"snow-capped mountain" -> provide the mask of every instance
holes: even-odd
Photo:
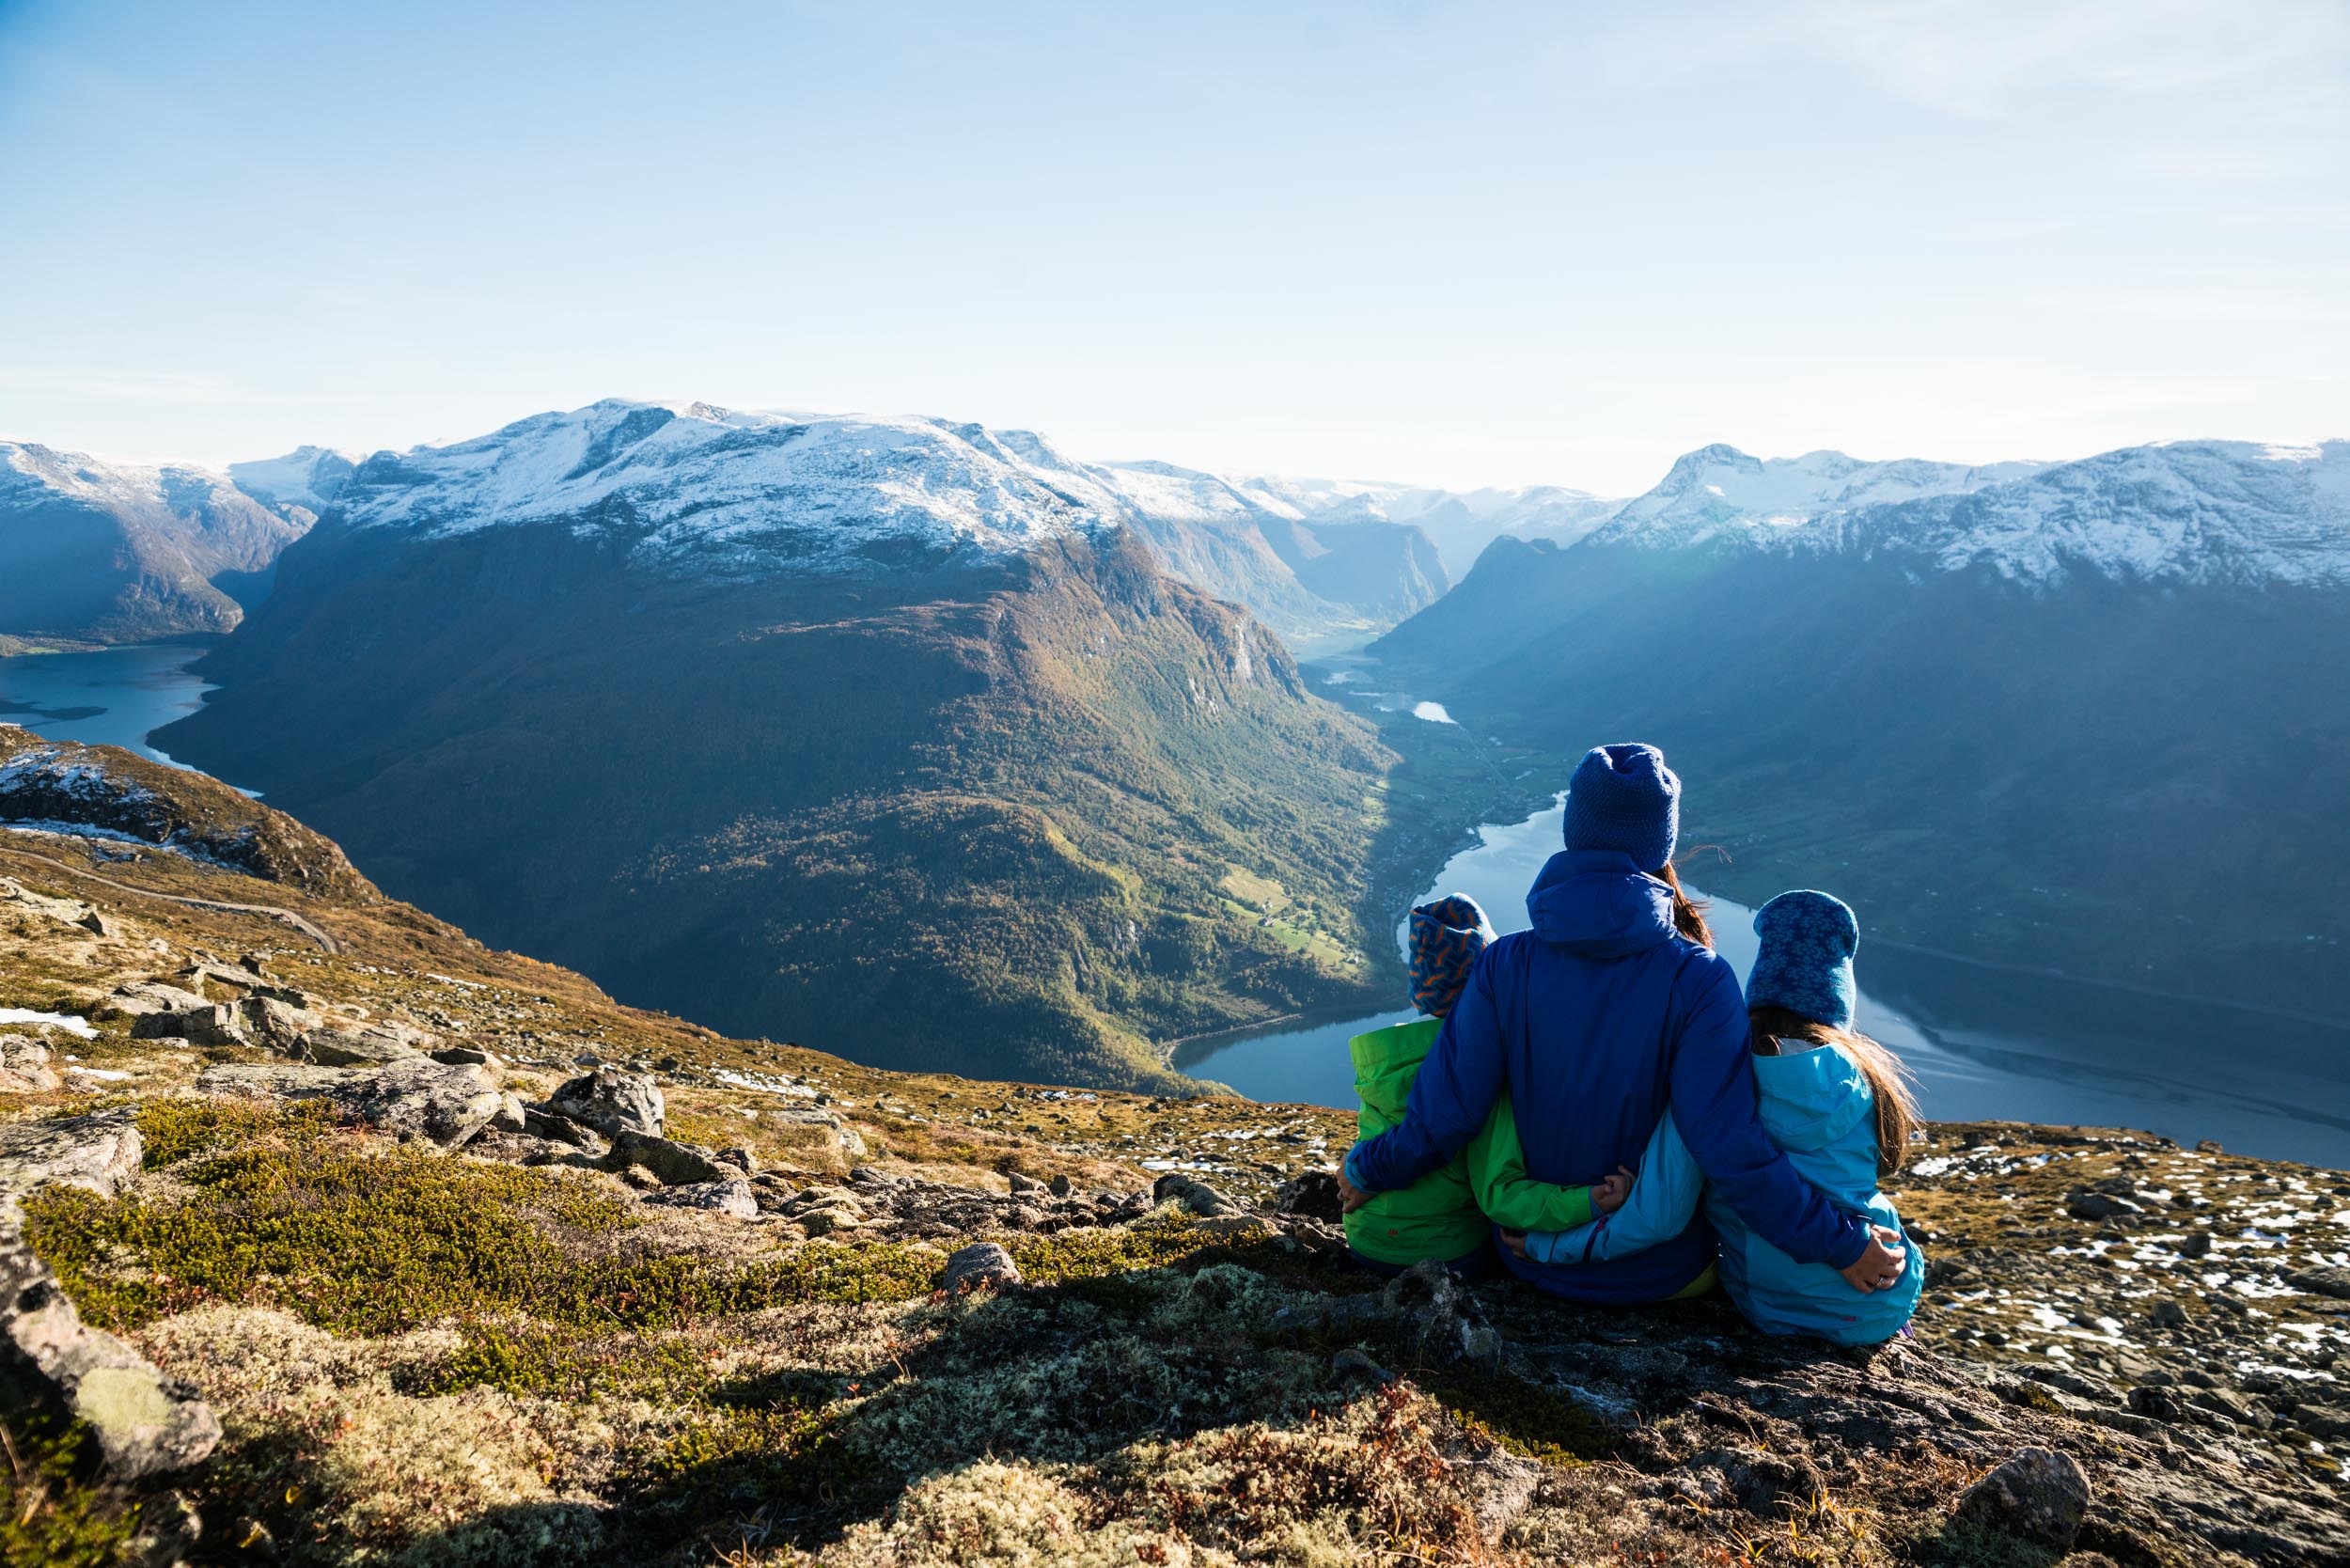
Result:
[[[857,574],[1026,551],[1062,538],[1131,525],[1148,541],[1177,577],[1253,609],[1282,634],[1301,642],[1372,635],[1428,604],[1449,585],[1424,537],[1408,525],[1354,514],[1324,523],[1277,496],[1214,476],[1156,463],[1080,463],[1037,433],[920,416],[797,415],[609,400],[569,412],[537,415],[469,442],[370,456],[344,474],[339,455],[313,448],[234,471],[246,490],[280,502],[337,506],[344,525],[449,536],[492,526],[551,524],[622,541],[637,561],[689,574]]]
[[[2218,441],[2187,441],[2125,448],[2049,468],[2022,480],[1982,488],[1959,499],[1914,503],[1861,514],[1860,538],[1927,554],[1944,571],[1981,567],[2012,580],[2052,585],[2076,574],[2158,584],[2350,585],[2350,441],[2296,447]]]
[[[1867,462],[1827,449],[1791,458],[1757,459],[1731,446],[1716,444],[1683,455],[1655,487],[1623,505],[1597,534],[1601,539],[1660,546],[1699,544],[1757,529],[1784,528],[1845,515],[1866,507],[1969,492],[2035,474],[2048,465],[2026,461],[1978,466],[1918,460]]]
[[[229,588],[244,574],[260,572],[308,526],[308,516],[283,516],[239,491],[225,475],[192,466],[115,463],[28,443],[0,442],[0,633],[39,635],[106,642],[133,641],[188,632],[226,632],[237,624],[243,611]]]
[[[785,415],[607,400],[573,411],[533,416],[473,441],[368,457],[349,478],[337,500],[348,527],[414,529],[441,539],[488,527],[552,523],[624,539],[635,562],[683,571],[856,572],[908,552],[939,559],[1016,554],[1050,541],[1119,525],[1125,518],[1116,495],[1038,435],[915,417]]]
[[[1707,547],[1792,552],[1852,550],[1914,557],[1919,570],[1984,570],[2005,579],[2045,586],[2083,573],[2117,581],[2290,583],[2350,581],[2350,443],[2295,447],[2219,441],[2182,441],[2123,448],[2071,463],[1967,466],[1915,461],[1866,463],[1828,451],[1785,460],[1757,460],[1725,447],[1709,447],[1682,458],[1666,479],[1592,536],[1594,543],[1672,549]]]
[[[803,416],[613,401],[523,420],[477,440],[368,458],[278,570],[274,592],[200,667],[220,688],[156,742],[188,762],[238,776],[338,830],[372,877],[507,944],[578,959],[617,994],[880,1058],[1054,1080],[1181,1086],[1147,1043],[1363,993],[1364,977],[1233,913],[1224,869],[1246,864],[1328,910],[1351,911],[1368,870],[1381,749],[1370,726],[1311,695],[1289,651],[1248,613],[1175,579],[1122,495],[1036,435],[932,420]]]
[[[317,515],[336,501],[365,453],[305,445],[279,458],[233,463],[227,470],[229,479],[243,492],[282,511],[297,508]]]
[[[1271,480],[1225,477],[1153,461],[1097,465],[1090,471],[1120,496],[1135,525],[1176,574],[1214,594],[1244,603],[1301,649],[1359,640],[1401,620],[1440,597],[1450,584],[1434,542],[1416,525],[1392,521],[1350,500],[1285,494]]]
[[[1692,454],[1617,523],[1564,550],[1501,540],[1448,597],[1371,646],[1388,682],[1443,703],[1463,724],[1544,746],[1637,735],[1674,754],[1691,793],[1684,840],[1726,844],[1736,859],[1703,870],[1706,886],[1748,902],[1806,883],[1843,893],[1885,937],[2044,970],[2349,1019],[2350,696],[2326,678],[2350,644],[2350,442],[2296,447],[2193,441],[2127,448],[1998,479],[1954,464],[1860,464],[1827,453],[1769,464],[1717,447]]]

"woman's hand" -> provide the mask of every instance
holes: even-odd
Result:
[[[1891,1288],[1899,1282],[1908,1264],[1908,1252],[1904,1238],[1900,1231],[1872,1225],[1868,1247],[1855,1262],[1839,1271],[1846,1281],[1862,1294]]]
[[[1627,1199],[1637,1174],[1632,1169],[1620,1165],[1617,1172],[1592,1186],[1590,1198],[1592,1207],[1603,1215],[1613,1215]]]
[[[1527,1260],[1528,1256],[1527,1246],[1527,1231],[1503,1229],[1499,1232],[1500,1239],[1506,1248],[1515,1257],[1522,1261]]]
[[[1349,1214],[1354,1213],[1370,1201],[1371,1195],[1355,1186],[1348,1178],[1342,1163],[1336,1176],[1341,1197],[1342,1213]]]

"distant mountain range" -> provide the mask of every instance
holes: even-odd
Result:
[[[1068,457],[1036,433],[923,418],[849,418],[636,405],[657,413],[710,416],[729,431],[799,430],[821,443],[840,435],[919,446],[930,430],[980,442],[1021,496],[1052,495],[1058,510],[1135,527],[1180,579],[1250,609],[1301,651],[1356,645],[1435,601],[1491,539],[1505,531],[1574,538],[1613,510],[1613,504],[1558,488],[1458,494],[1401,486],[1218,476],[1155,463],[1088,464]],[[39,598],[0,599],[0,633],[44,633],[99,642],[136,641],[178,633],[227,631],[277,552],[338,501],[364,463],[381,479],[401,458],[306,446],[277,459],[232,463],[222,473],[183,465],[148,469],[37,447],[0,444],[8,464],[0,486],[0,564],[20,563],[14,581],[41,586]],[[781,483],[760,490],[758,503],[816,518],[834,500]],[[581,490],[559,476],[535,476],[557,505]],[[531,498],[517,492],[465,502],[493,511]],[[702,454],[705,464],[727,464],[738,448],[718,441]],[[949,491],[965,477],[948,471],[932,478]]]
[[[102,643],[135,642],[185,633],[228,632],[242,619],[241,596],[247,597],[281,550],[311,524],[311,513],[258,502],[221,475],[185,466],[109,463],[28,443],[0,442],[0,635]]]
[[[619,995],[746,1035],[779,1032],[878,1063],[1167,1089],[1183,1085],[1149,1043],[1368,995],[1388,957],[1358,914],[1375,842],[1379,779],[1390,762],[1369,725],[1308,694],[1287,649],[1246,614],[1168,576],[1114,491],[1035,436],[928,420],[808,419],[613,401],[523,420],[473,442],[367,458],[339,480],[322,521],[280,558],[277,589],[201,667],[226,686],[162,740],[179,757],[248,781],[337,834],[378,883],[511,947],[576,963]],[[319,494],[304,464],[276,494]]]
[[[1719,446],[1684,456],[1662,483],[1572,548],[1502,540],[1448,597],[1371,646],[1392,681],[1444,702],[1462,721],[1570,753],[1593,741],[1640,737],[1665,745],[1688,782],[1689,841],[1726,844],[1734,861],[1697,867],[1699,881],[1745,898],[1808,882],[1847,894],[1876,934],[2002,962],[2342,1018],[2350,1014],[2350,696],[2337,677],[2350,652],[2350,443],[2292,447],[2185,441],[2053,464],[1863,463],[1832,452],[1764,462]]]

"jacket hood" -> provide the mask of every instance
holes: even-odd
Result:
[[[1751,1058],[1758,1089],[1760,1120],[1774,1142],[1790,1151],[1816,1151],[1835,1143],[1873,1112],[1873,1091],[1858,1066],[1836,1045],[1821,1045],[1791,1055]]]
[[[1670,888],[1640,869],[1630,855],[1616,851],[1563,851],[1550,856],[1528,893],[1527,906],[1533,931],[1540,939],[1586,957],[1604,959],[1629,957],[1668,942],[1675,936]]]

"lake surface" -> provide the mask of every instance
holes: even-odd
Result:
[[[212,686],[188,672],[188,666],[207,651],[201,645],[154,644],[82,653],[37,654],[0,658],[0,721],[16,724],[52,740],[121,745],[164,764],[181,765],[148,742],[149,733],[195,711]]]
[[[2137,1126],[2186,1142],[2214,1138],[2232,1151],[2350,1169],[2350,1028],[2277,1017],[2228,1006],[2149,996],[1869,943],[1865,931],[1856,968],[1862,990],[1857,1026],[1897,1051],[1915,1074],[1926,1115],[1950,1121],[2004,1119],[2060,1124]],[[1348,1038],[1416,1015],[1405,1006],[1397,1011],[1206,1041],[1176,1057],[1183,1071],[1226,1083],[1252,1098],[1355,1108]],[[1457,890],[1476,899],[1501,933],[1526,929],[1525,895],[1544,860],[1562,844],[1563,805],[1523,821],[1480,828],[1480,843],[1451,859],[1419,901]],[[1756,953],[1748,908],[1714,897],[1709,917],[1724,954],[1745,975]]]

